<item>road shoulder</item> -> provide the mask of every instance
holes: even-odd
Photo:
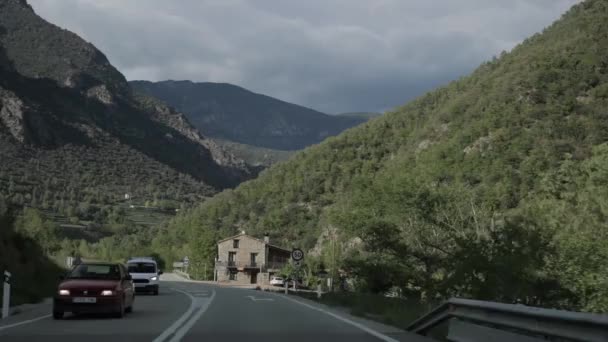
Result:
[[[355,316],[350,314],[346,308],[333,307],[304,298],[299,296],[289,295],[268,291],[263,293],[269,293],[273,295],[298,304],[326,313],[328,316],[345,321],[350,321],[349,324],[353,325],[362,330],[367,330],[386,336],[391,339],[385,339],[385,341],[390,341],[392,339],[397,341],[420,342],[431,342],[435,340],[419,335],[408,332],[401,329],[378,322],[360,317]]]
[[[11,308],[11,315],[4,319],[0,319],[0,331],[16,325],[26,324],[40,319],[44,319],[50,317],[52,306],[52,298],[48,298],[40,303],[32,304],[24,304]]]

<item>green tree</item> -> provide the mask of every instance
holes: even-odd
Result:
[[[27,236],[36,241],[41,245],[45,254],[49,255],[57,250],[59,246],[59,242],[58,238],[59,230],[58,226],[54,223],[44,218],[37,209],[26,208],[16,222],[16,227],[17,231],[22,233]]]

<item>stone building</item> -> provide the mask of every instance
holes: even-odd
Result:
[[[264,285],[269,283],[271,277],[278,272],[289,262],[291,254],[290,250],[270,244],[268,235],[265,236],[263,240],[248,235],[243,231],[241,234],[218,241],[217,248],[218,253],[215,265],[215,279],[219,282],[228,282],[238,284],[253,284]]]

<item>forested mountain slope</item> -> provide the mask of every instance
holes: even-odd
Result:
[[[604,262],[608,257],[608,231],[603,220],[608,213],[608,111],[608,2],[601,0],[589,0],[575,6],[549,28],[529,38],[510,52],[480,66],[475,72],[366,123],[296,154],[289,161],[276,164],[255,179],[218,195],[195,209],[176,218],[154,243],[184,246],[179,250],[167,251],[203,258],[211,257],[213,245],[205,242],[244,229],[255,235],[269,231],[276,244],[313,248],[321,231],[336,228],[345,246],[359,243],[358,248],[344,248],[340,267],[349,272],[361,290],[382,291],[391,286],[399,286],[410,295],[423,299],[459,296],[597,311],[608,310],[607,270]]]
[[[246,89],[230,84],[205,82],[197,83],[189,81],[165,81],[161,82],[131,81],[131,86],[137,91],[159,99],[187,115],[190,120],[202,133],[211,137],[243,144],[278,150],[298,150],[319,142],[330,136],[334,136],[347,129],[366,121],[367,118],[331,116],[311,109],[252,92]]]

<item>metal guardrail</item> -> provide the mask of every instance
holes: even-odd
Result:
[[[516,304],[507,304],[466,299],[452,298],[419,319],[410,324],[407,330],[423,335],[444,322],[449,321],[447,340],[452,341],[540,341],[544,340],[565,341],[608,342],[608,315],[572,312],[560,310],[539,308]]]
[[[185,278],[189,280],[191,280],[191,278],[189,274],[177,269],[175,269],[174,272],[176,274],[180,275],[180,276]]]

